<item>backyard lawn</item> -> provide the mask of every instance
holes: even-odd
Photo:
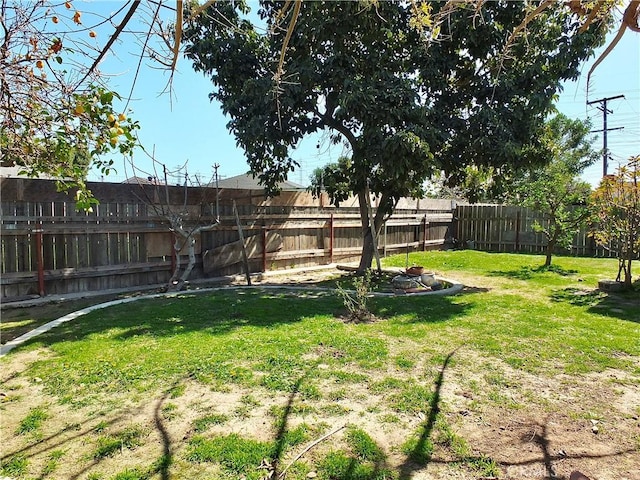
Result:
[[[401,296],[370,299],[375,321],[357,324],[341,320],[344,307],[339,294],[309,285],[307,290],[230,289],[209,293],[186,292],[171,298],[139,301],[92,312],[52,330],[2,357],[0,476],[30,479],[308,479],[527,479],[566,478],[577,469],[597,480],[640,480],[640,291],[611,295],[596,291],[597,280],[616,277],[617,260],[555,257],[552,269],[543,269],[541,256],[454,251],[414,253],[408,261],[466,284],[463,292],[454,296]],[[384,259],[385,266],[403,268],[406,260],[404,255]]]

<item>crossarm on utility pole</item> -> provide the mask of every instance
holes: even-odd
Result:
[[[597,100],[587,102],[587,105],[591,105],[593,104],[600,103],[604,104],[600,107],[596,107],[603,112],[603,129],[601,130],[593,131],[590,133],[603,132],[603,178],[607,176],[608,166],[608,154],[607,133],[608,131],[617,130],[623,129],[625,127],[607,128],[607,113],[613,113],[612,111],[607,109],[607,102],[610,100],[625,98],[624,95],[616,95],[618,96],[604,98]]]

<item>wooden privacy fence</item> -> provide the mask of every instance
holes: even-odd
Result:
[[[362,230],[359,214],[349,209],[302,211],[295,209],[285,214],[276,214],[257,211],[253,215],[241,217],[242,228],[247,243],[253,239],[258,248],[254,255],[250,257],[250,271],[264,271],[350,261],[359,259],[362,247]],[[385,224],[379,238],[379,250],[385,255],[408,250],[423,250],[442,247],[451,233],[452,212],[415,212],[399,211]],[[238,231],[231,218],[222,217],[220,227],[203,234],[202,247],[207,252],[213,252],[221,246],[230,244],[238,240]],[[238,265],[228,272],[221,268],[217,273],[237,273]],[[269,250],[267,245],[278,245],[274,252]]]
[[[92,212],[78,212],[70,199],[36,183],[19,188],[4,179],[2,185],[0,253],[1,265],[0,288],[3,302],[44,295],[138,287],[167,283],[179,259],[183,266],[186,262],[186,247],[175,255],[173,248],[174,237],[164,216],[158,214],[151,204],[139,202],[139,195],[130,195],[131,185],[95,185],[92,189],[101,202]],[[237,262],[203,262],[203,258],[216,258],[220,248],[239,240],[239,233],[230,202],[236,199],[241,226],[246,242],[253,242],[254,248],[249,260],[250,270],[256,272],[358,260],[362,246],[360,218],[357,208],[333,208],[314,206],[318,202],[305,192],[285,192],[279,197],[269,200],[255,192],[233,190],[220,194],[220,223],[213,230],[203,233],[197,238],[196,263],[192,278],[242,273],[242,264]],[[407,202],[385,225],[379,240],[380,253],[387,254],[440,247],[453,238],[451,202],[421,200],[422,204]],[[213,203],[204,202],[187,206],[198,211],[200,223],[214,222]],[[178,192],[176,196],[176,207],[180,206]],[[39,179],[24,182],[45,182]]]
[[[472,248],[485,251],[506,252],[539,253],[545,252],[547,241],[543,234],[535,232],[533,227],[536,222],[544,226],[548,221],[540,214],[530,209],[522,207],[501,205],[458,205],[455,212],[456,236],[461,248]],[[573,238],[571,248],[560,252],[574,255],[607,257],[616,256],[608,250],[598,246],[588,233],[588,228],[584,226]]]

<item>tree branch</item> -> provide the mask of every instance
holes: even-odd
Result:
[[[312,443],[308,446],[293,459],[281,472],[278,477],[280,479],[284,478],[288,469],[307,452],[317,445],[331,436],[345,428],[348,425],[344,425],[336,429],[323,436]]]
[[[77,84],[77,86],[81,85],[95,69],[111,47],[130,20],[140,4],[140,0],[134,0],[127,13],[110,38],[105,46],[100,52],[98,56],[82,78]]]
[[[347,140],[350,144],[353,150],[356,150],[357,138],[348,128],[332,117],[330,113],[326,112],[322,115],[316,108],[315,112],[316,114],[324,124],[324,125],[337,131],[343,135]]]
[[[618,43],[624,34],[625,30],[629,28],[633,31],[640,32],[640,28],[633,24],[634,21],[638,22],[640,7],[640,0],[632,0],[625,10],[623,17],[622,23],[614,39],[610,43],[605,50],[595,62],[590,69],[587,76],[587,84],[589,84],[591,75],[598,66],[609,54]]]

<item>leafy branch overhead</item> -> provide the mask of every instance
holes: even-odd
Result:
[[[136,144],[135,132],[139,125],[120,106],[120,96],[109,89],[103,76],[88,65],[98,48],[98,30],[110,19],[96,19],[95,15],[77,10],[72,2],[55,3],[39,0],[34,2],[2,2],[0,15],[4,36],[0,48],[0,107],[2,122],[0,145],[3,166],[18,166],[22,174],[33,176],[43,175],[56,179],[61,190],[77,189],[76,198],[78,207],[88,209],[97,202],[84,182],[91,167],[107,175],[114,169],[111,154],[130,155]]]

